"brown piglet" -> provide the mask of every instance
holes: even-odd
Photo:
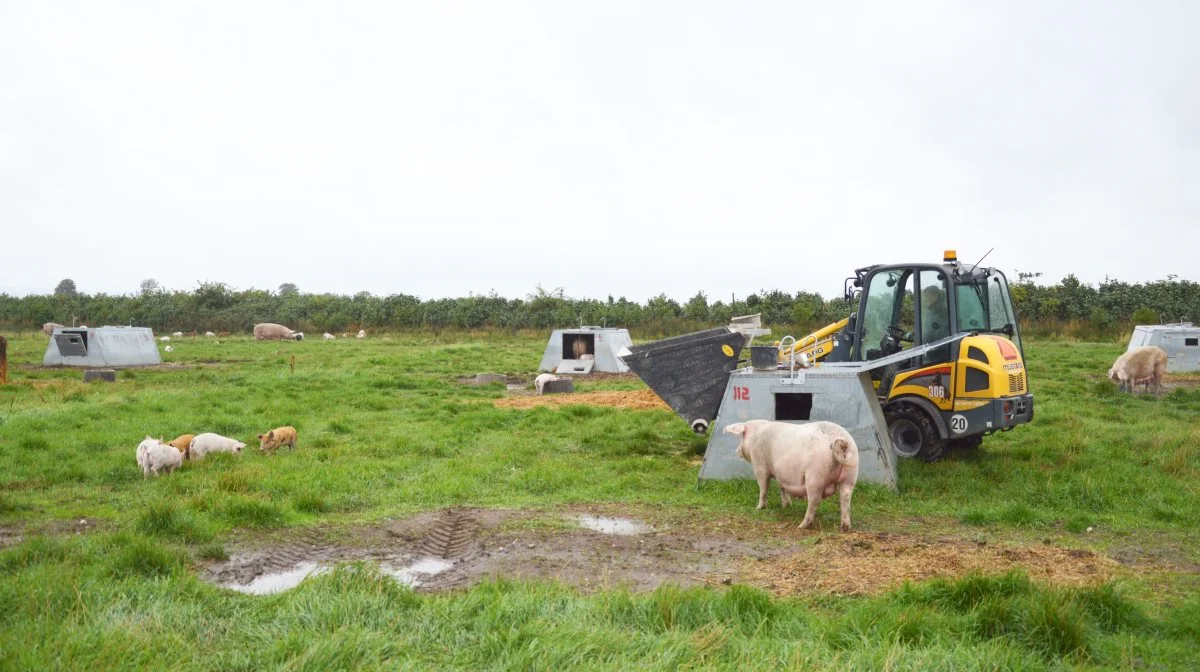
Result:
[[[177,449],[181,453],[186,453],[189,446],[194,436],[193,434],[183,434],[167,443]]]
[[[285,426],[271,430],[267,433],[257,435],[260,442],[260,450],[273,452],[277,448],[282,445],[286,445],[290,448],[294,448],[297,438],[297,432],[295,428],[290,426]]]

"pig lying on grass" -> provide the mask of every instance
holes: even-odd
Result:
[[[800,425],[764,420],[753,420],[727,425],[725,432],[742,436],[736,454],[751,463],[759,486],[758,510],[765,508],[770,478],[774,478],[780,483],[782,506],[789,506],[791,495],[808,499],[807,510],[800,528],[808,528],[814,520],[816,509],[823,497],[831,496],[836,490],[840,495],[841,531],[851,530],[850,509],[851,497],[858,473],[859,456],[855,441],[845,429],[833,422],[821,421]]]

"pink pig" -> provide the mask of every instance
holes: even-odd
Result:
[[[857,479],[859,459],[857,446],[851,435],[842,427],[832,422],[820,421],[800,425],[766,420],[753,420],[727,425],[725,432],[742,436],[736,454],[751,463],[759,486],[758,510],[765,508],[769,482],[773,476],[780,484],[782,506],[790,506],[791,496],[807,498],[807,511],[799,528],[808,528],[814,520],[817,506],[823,498],[839,492],[842,531],[851,531],[850,508],[852,492]]]

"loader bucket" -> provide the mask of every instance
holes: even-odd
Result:
[[[620,357],[649,387],[698,432],[703,432],[716,416],[731,372],[737,367],[738,358],[747,341],[746,335],[721,327],[629,347],[629,353]]]

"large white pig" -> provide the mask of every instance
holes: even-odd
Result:
[[[808,528],[814,520],[817,506],[823,498],[839,492],[842,532],[851,530],[850,509],[852,492],[857,479],[859,460],[857,445],[849,433],[839,425],[824,420],[801,425],[763,420],[753,420],[742,423],[734,423],[725,428],[726,432],[742,436],[736,454],[751,463],[759,486],[758,510],[765,508],[770,478],[774,478],[780,483],[782,506],[789,506],[791,496],[807,498],[807,511],[799,528]]]
[[[224,452],[240,455],[242,449],[246,444],[242,442],[213,433],[205,433],[195,436],[192,440],[186,452],[186,457],[191,460],[201,459],[209,453]]]
[[[301,340],[303,335],[290,329],[282,325],[271,323],[259,323],[254,326],[253,331],[254,338],[257,340],[279,340],[283,339],[294,340]]]

